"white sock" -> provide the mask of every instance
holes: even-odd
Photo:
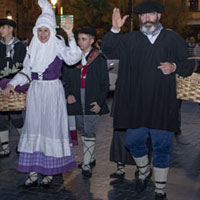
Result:
[[[154,167],[154,171],[155,187],[155,192],[158,193],[164,194],[166,192],[166,188],[164,187],[166,187],[167,177],[169,169],[170,168],[158,168]]]
[[[95,144],[96,142],[96,138],[90,138],[84,137],[83,150],[83,169],[87,170],[91,170],[90,169],[89,163],[91,162],[94,155]]]
[[[149,160],[147,155],[145,155],[145,156],[137,158],[135,157],[133,157],[135,161],[139,171],[139,179],[140,179],[144,180],[149,174],[150,173]]]
[[[125,173],[125,165],[123,163],[119,162],[117,162],[117,169],[116,173],[118,174],[122,174]]]
[[[53,176],[46,176],[42,179],[41,183],[46,184],[47,184],[53,180]]]
[[[32,183],[38,179],[38,173],[34,172],[30,172],[29,175],[28,179],[25,181],[25,185],[28,185]]]

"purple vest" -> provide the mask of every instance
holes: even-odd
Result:
[[[61,60],[57,57],[55,59],[42,74],[37,73],[33,72],[32,71],[31,76],[32,80],[53,80],[58,79],[61,75],[61,70],[63,61]]]

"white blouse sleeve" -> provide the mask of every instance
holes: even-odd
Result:
[[[69,47],[66,46],[64,41],[60,40],[58,45],[59,47],[59,55],[64,61],[67,65],[71,65],[75,64],[79,61],[80,61],[82,53],[82,52],[79,47],[78,47],[74,38],[70,40],[69,41]]]
[[[21,74],[20,73],[20,72],[15,75],[13,79],[8,83],[11,84],[14,88],[19,85],[21,86],[29,83],[31,79],[31,72],[29,62],[30,64],[30,57],[27,53],[23,63],[23,69],[20,71],[25,74],[30,78],[28,79],[25,75]]]

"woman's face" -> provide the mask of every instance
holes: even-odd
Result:
[[[38,38],[42,43],[46,43],[49,39],[50,37],[50,32],[49,28],[45,27],[41,27],[37,29]]]

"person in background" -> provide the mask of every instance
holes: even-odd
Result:
[[[18,38],[14,37],[14,31],[17,25],[15,21],[11,19],[4,18],[0,18],[0,34],[1,38],[0,43],[0,73],[5,70],[11,69],[12,68],[17,64],[22,64],[26,54],[26,48],[25,46]],[[23,118],[21,112],[0,112],[0,139],[2,147],[2,149],[0,152],[0,158],[4,158],[9,156],[11,151],[10,149],[9,142],[9,134],[8,127],[9,123],[8,120],[11,121],[14,126],[19,129],[23,126]],[[2,79],[0,83],[0,88],[1,86],[4,90],[6,79]],[[6,78],[11,78],[14,74],[7,76]],[[19,66],[19,69],[23,68],[21,67]]]
[[[128,165],[135,165],[135,163],[133,158],[131,155],[130,151],[124,146],[126,134],[126,129],[114,129],[113,131],[113,135],[111,143],[110,152],[110,161],[112,161],[116,163],[116,171],[110,174],[110,178],[119,179],[124,179],[125,175],[125,166]]]
[[[189,38],[189,40],[187,44],[188,52],[188,57],[194,57],[194,49],[196,45],[196,41],[195,36],[191,35]]]

